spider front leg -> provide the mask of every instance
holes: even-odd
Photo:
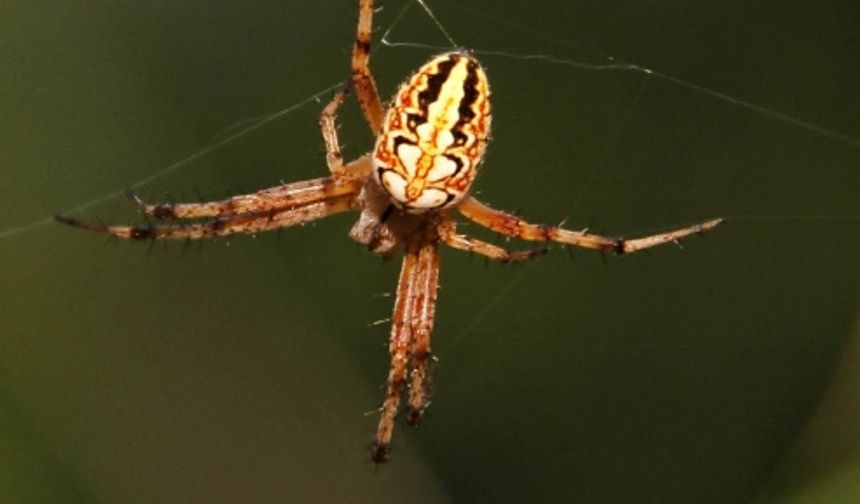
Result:
[[[147,215],[163,220],[189,219],[230,216],[251,213],[263,213],[305,205],[358,192],[362,184],[362,179],[369,175],[372,165],[369,156],[364,156],[340,168],[345,175],[338,178],[327,177],[283,184],[248,194],[234,196],[223,200],[195,203],[148,203],[130,190],[125,193]]]
[[[469,219],[487,228],[505,235],[531,241],[552,241],[576,246],[621,254],[625,254],[642,250],[666,243],[675,243],[688,236],[709,231],[721,223],[724,219],[718,218],[684,228],[634,239],[613,238],[591,234],[584,231],[572,231],[560,227],[540,225],[529,223],[513,215],[491,208],[471,197],[467,197],[459,205],[460,212]]]
[[[217,218],[205,222],[179,223],[169,225],[113,226],[81,221],[65,216],[55,216],[58,222],[83,229],[112,235],[119,238],[140,241],[165,239],[182,240],[191,240],[211,238],[238,233],[254,234],[279,228],[288,227],[317,220],[334,214],[355,209],[357,204],[355,194],[344,196],[295,208],[275,210],[260,213],[256,212]]]
[[[352,80],[360,106],[372,132],[376,135],[380,134],[384,112],[376,84],[369,67],[369,63],[372,35],[372,19],[374,11],[374,0],[359,0],[359,18],[357,31],[351,63]]]

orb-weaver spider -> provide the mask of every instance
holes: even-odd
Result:
[[[236,233],[254,233],[305,223],[341,212],[355,210],[361,213],[349,236],[387,259],[404,250],[393,315],[389,347],[391,364],[372,457],[376,462],[386,460],[401,394],[408,381],[408,424],[418,424],[428,403],[428,360],[431,356],[430,337],[434,321],[439,269],[439,242],[503,262],[526,260],[545,253],[546,249],[512,251],[456,232],[455,211],[472,221],[503,235],[531,241],[550,241],[619,254],[634,252],[710,230],[722,221],[716,219],[681,229],[635,239],[610,238],[559,227],[531,224],[513,215],[490,208],[468,194],[483,157],[491,122],[488,82],[484,70],[472,54],[459,50],[435,56],[400,86],[387,110],[383,107],[369,65],[374,0],[359,0],[358,28],[351,61],[351,83],[365,118],[377,138],[374,151],[344,165],[336,128],[336,113],[346,97],[347,88],[338,91],[322,112],[320,122],[330,176],[281,185],[219,201],[187,204],[149,204],[131,194],[144,213],[155,218],[176,221],[158,226],[106,226],[58,216],[59,222],[132,240],[201,239]]]

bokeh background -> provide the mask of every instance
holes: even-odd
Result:
[[[445,251],[437,326],[435,400],[421,429],[397,425],[391,463],[376,468],[367,461],[388,364],[386,324],[399,264],[381,262],[346,238],[353,215],[254,238],[236,237],[190,247],[120,243],[41,221],[132,185],[148,199],[217,198],[325,173],[316,101],[144,184],[153,175],[267,115],[306,99],[346,78],[356,12],[353,1],[5,1],[0,12],[0,502],[378,502],[511,501],[759,503],[857,502],[860,497],[860,321],[857,314],[860,279],[860,6],[853,0],[790,6],[778,1],[544,2],[434,0],[429,3],[443,25],[462,46],[499,53],[482,55],[494,89],[494,139],[476,189],[484,200],[535,219],[613,234],[641,234],[724,215],[731,221],[710,235],[637,256],[616,258],[560,249],[524,267],[503,266]],[[378,44],[372,62],[384,96],[435,50]],[[837,138],[642,71],[586,70],[569,62],[606,64],[610,55],[842,134]],[[417,5],[411,6],[389,34],[390,41],[445,45],[445,38]],[[352,102],[342,113],[342,134],[350,157],[368,150],[373,141]],[[139,217],[120,195],[73,212],[76,217],[127,223]],[[377,18],[382,31],[390,27],[407,0],[388,0]]]

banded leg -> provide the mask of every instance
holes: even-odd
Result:
[[[472,253],[476,253],[497,261],[505,263],[517,261],[529,260],[537,256],[545,254],[548,250],[544,248],[527,251],[510,251],[503,248],[456,232],[456,224],[451,218],[444,218],[437,226],[437,230],[440,239],[450,247]]]
[[[428,236],[419,251],[414,292],[410,319],[412,335],[411,362],[412,367],[409,394],[409,412],[406,421],[411,425],[418,425],[428,404],[427,400],[430,392],[430,378],[428,374],[428,364],[432,357],[430,341],[434,323],[439,271],[439,248],[434,231],[433,236]]]
[[[110,226],[85,222],[63,216],[56,216],[55,219],[61,223],[88,230],[103,233],[130,240],[147,240],[168,239],[191,240],[211,238],[236,233],[252,234],[314,221],[335,214],[357,208],[355,193],[325,201],[314,203],[300,207],[244,214],[217,218],[209,221],[156,226]]]
[[[372,19],[374,11],[374,0],[359,0],[359,18],[357,31],[351,63],[352,81],[356,91],[356,95],[364,115],[373,133],[377,136],[381,129],[384,111],[377,87],[369,67],[369,63],[372,35]]]
[[[532,224],[510,214],[493,209],[471,197],[467,197],[459,205],[460,212],[469,219],[489,229],[508,236],[530,241],[552,241],[587,248],[622,254],[631,253],[667,243],[675,243],[688,236],[709,231],[721,223],[723,219],[719,218],[684,228],[634,239],[613,238],[590,234],[585,231],[572,231],[560,227]]]
[[[342,179],[350,174],[343,169],[343,159],[339,143],[336,120],[338,110],[343,103],[348,91],[346,86],[335,94],[321,113],[319,122],[322,134],[326,147],[326,159],[327,165],[332,175],[336,179]]]
[[[379,463],[387,459],[389,447],[402,389],[407,377],[407,369],[412,341],[412,327],[409,319],[413,306],[420,249],[415,242],[410,242],[407,246],[401,269],[391,326],[389,349],[391,362],[387,384],[386,397],[380,410],[381,416],[378,425],[375,445],[372,455],[372,461]]]
[[[370,174],[373,166],[369,156],[364,156],[342,167],[342,171],[348,175],[339,179],[328,177],[283,184],[245,195],[238,195],[224,200],[198,203],[157,204],[147,203],[135,194],[127,191],[128,197],[138,205],[144,213],[158,219],[187,219],[230,216],[248,213],[264,213],[279,209],[299,206],[358,192],[362,184],[361,180]]]

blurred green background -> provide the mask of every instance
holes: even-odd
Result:
[[[713,234],[641,255],[603,260],[597,253],[558,250],[528,265],[512,268],[445,251],[434,345],[438,359],[433,406],[420,430],[397,425],[391,463],[375,468],[367,461],[387,368],[387,326],[371,323],[388,317],[399,264],[381,262],[345,237],[355,216],[340,216],[303,229],[203,243],[203,248],[120,243],[52,224],[5,233],[135,184],[223,137],[228,126],[280,110],[347,78],[356,9],[353,1],[3,1],[0,10],[0,502],[239,502],[570,501],[586,503],[778,503],[857,502],[860,497],[860,322],[857,309],[860,280],[860,5],[854,0],[790,6],[780,1],[542,2],[435,0],[429,3],[446,29],[462,46],[507,54],[482,54],[494,91],[494,139],[476,189],[484,200],[533,218],[611,234],[640,234],[723,215],[732,220]],[[325,174],[317,103],[312,103],[137,189],[148,199],[217,197]],[[840,140],[642,72],[597,71],[513,54],[601,64],[611,55],[846,135]],[[377,45],[372,62],[384,96],[434,50]],[[445,40],[421,9],[413,5],[388,38],[444,46]],[[373,144],[354,103],[342,113],[342,137],[352,158]],[[74,213],[120,223],[138,220],[133,206],[118,196]],[[376,20],[386,30],[406,3],[389,0]]]

